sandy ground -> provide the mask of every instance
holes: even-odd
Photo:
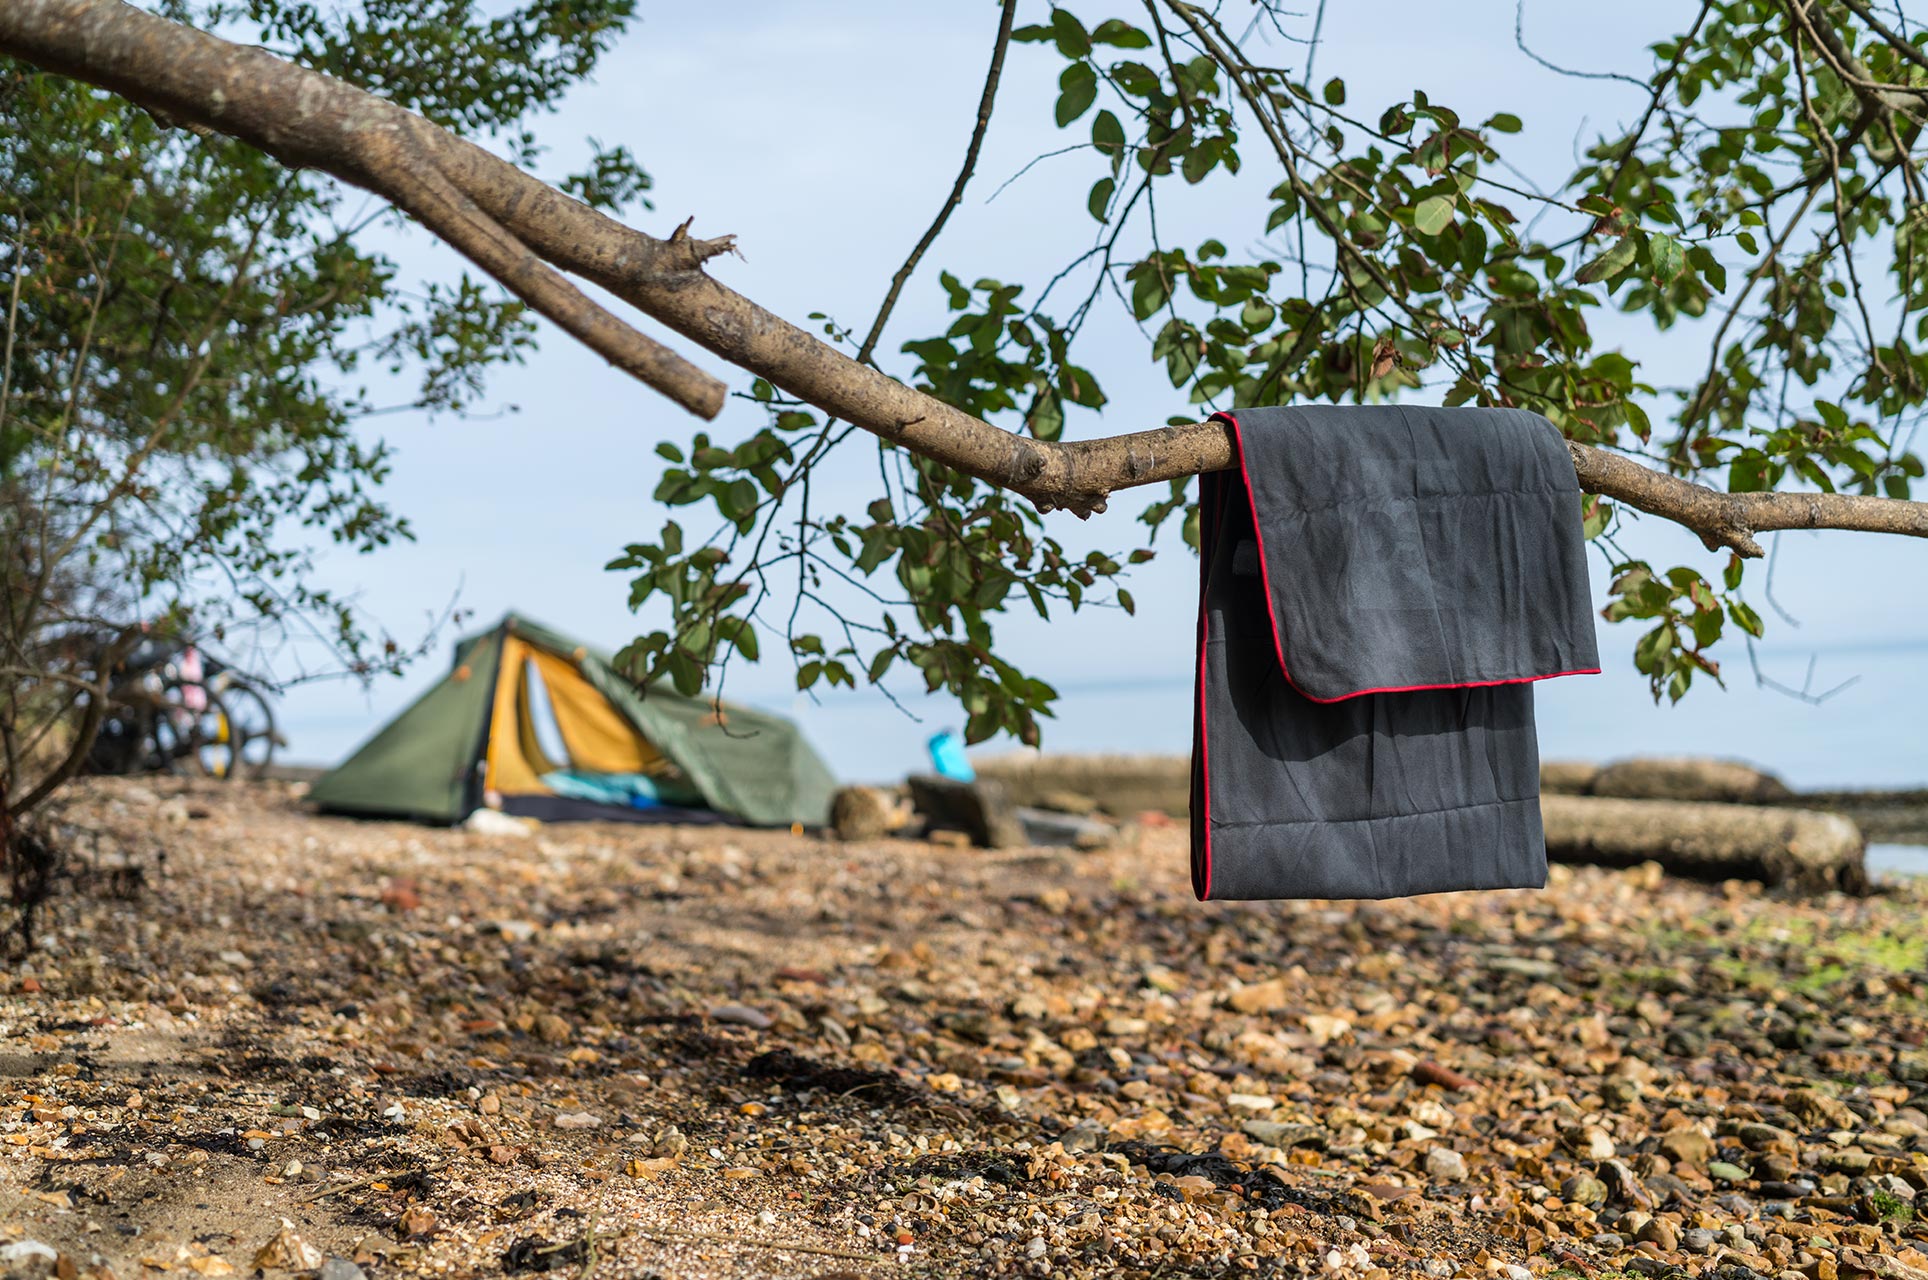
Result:
[[[565,1273],[574,1277],[986,1275],[1667,1275],[1928,1278],[1913,1200],[1928,1184],[1928,987],[1920,895],[1803,901],[1633,872],[1557,869],[1548,892],[1451,895],[1391,904],[1195,904],[1180,830],[1142,830],[1114,849],[987,854],[895,841],[862,846],[740,830],[574,826],[503,836],[321,818],[303,812],[291,786],[89,783],[69,815],[83,829],[77,881],[45,924],[43,952],[0,982],[0,1271],[179,1275],[360,1268],[368,1275]]]

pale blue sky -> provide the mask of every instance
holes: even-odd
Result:
[[[654,175],[657,210],[634,221],[660,234],[693,213],[698,234],[737,233],[745,257],[715,263],[719,278],[793,321],[820,310],[861,329],[948,186],[970,126],[996,11],[989,2],[670,5],[644,0],[642,21],[542,132],[564,165],[587,136],[628,144]],[[367,558],[324,557],[319,574],[405,637],[454,596],[483,623],[513,608],[612,648],[636,631],[622,579],[600,568],[624,543],[658,529],[656,440],[687,438],[694,421],[549,329],[539,355],[493,380],[494,399],[520,412],[470,421],[386,417],[370,425],[399,450],[388,496],[413,522],[420,541]],[[1774,619],[1761,659],[1774,675],[1797,686],[1818,654],[1817,687],[1860,675],[1858,684],[1819,707],[1755,689],[1743,648],[1726,653],[1730,689],[1697,688],[1680,708],[1654,708],[1628,656],[1636,632],[1602,626],[1607,675],[1551,681],[1539,688],[1543,753],[1551,758],[1684,750],[1747,756],[1804,783],[1928,783],[1928,543],[1863,535],[1786,535],[1775,594],[1803,623],[1797,631]],[[1544,185],[1570,170],[1576,143],[1639,109],[1634,90],[1612,82],[1563,79],[1534,64],[1513,46],[1514,5],[1493,0],[1445,4],[1331,4],[1317,71],[1347,77],[1352,106],[1372,113],[1418,86],[1471,117],[1509,109],[1527,121],[1512,158]],[[1139,617],[1103,610],[1043,623],[1014,615],[1003,631],[1012,657],[1066,693],[1047,748],[1182,751],[1189,744],[1195,565],[1176,539],[1132,582]],[[1076,140],[1051,125],[1058,55],[1030,45],[1014,49],[976,183],[901,304],[882,350],[945,324],[937,270],[1038,281],[1090,242],[1084,195],[1099,167],[1087,153],[1045,160],[988,205],[985,197],[1034,157]],[[911,700],[925,722],[909,721],[873,691],[800,698],[784,660],[731,671],[731,695],[796,714],[833,766],[851,778],[889,778],[921,763],[926,733],[961,718],[943,705]],[[1671,33],[1680,6],[1640,0],[1605,11],[1543,0],[1528,9],[1527,32],[1540,53],[1571,66],[1642,72],[1645,44]],[[291,759],[335,761],[443,671],[440,654],[397,682],[301,686],[285,699]],[[1112,319],[1088,331],[1084,356],[1112,396],[1103,416],[1073,415],[1074,433],[1142,429],[1188,409],[1127,324]],[[1264,179],[1160,194],[1160,231],[1172,244],[1263,227]],[[1627,328],[1628,348],[1659,382],[1686,381],[1705,348]],[[1721,562],[1680,531],[1648,520],[1622,540],[1630,550],[1715,571]],[[1117,547],[1136,543],[1140,502],[1125,494],[1085,531],[1065,516],[1061,536]],[[452,253],[416,234],[397,249],[412,268],[451,270]],[[869,497],[861,469],[827,475],[819,492]],[[733,405],[716,428],[720,435],[754,429],[759,417]],[[743,385],[721,362],[695,351],[698,362]],[[1047,5],[1028,1],[1019,21],[1042,20]]]

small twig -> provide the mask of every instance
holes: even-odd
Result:
[[[449,1167],[449,1161],[444,1163],[419,1169],[383,1172],[328,1188],[309,1198],[306,1202],[311,1204],[336,1195],[371,1186],[375,1183],[405,1177],[426,1175],[439,1172]]]

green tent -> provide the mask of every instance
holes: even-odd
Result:
[[[612,668],[607,657],[529,619],[510,615],[493,629],[458,642],[451,672],[315,785],[310,800],[325,811],[457,823],[481,806],[548,820],[580,818],[646,821],[733,820],[756,825],[823,824],[836,781],[792,721],[729,703],[683,697],[660,685],[640,690]]]

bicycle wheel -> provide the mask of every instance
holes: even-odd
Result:
[[[226,779],[234,776],[239,746],[228,711],[220,696],[201,688],[198,709],[183,705],[181,685],[170,682],[164,702],[158,709],[150,732],[156,768],[170,773]]]
[[[226,683],[218,693],[229,718],[229,733],[235,744],[234,775],[257,779],[265,777],[278,744],[272,710],[266,695],[252,683],[237,679]]]

